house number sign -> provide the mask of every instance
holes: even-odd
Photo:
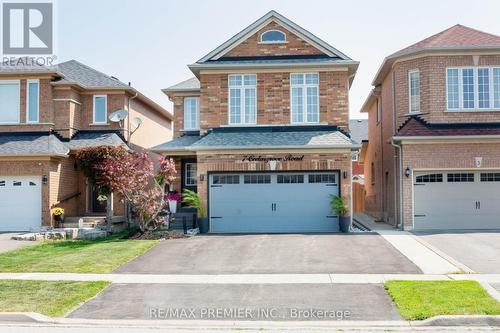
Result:
[[[287,154],[287,155],[275,157],[270,157],[259,155],[244,155],[242,161],[243,162],[265,162],[276,161],[285,162],[289,161],[293,162],[298,161],[303,161],[304,157],[304,155],[297,155]]]

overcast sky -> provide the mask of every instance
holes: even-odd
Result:
[[[126,82],[131,81],[132,85],[170,111],[172,107],[167,97],[159,90],[193,76],[186,65],[194,62],[221,44],[270,10],[275,10],[361,63],[350,91],[350,110],[352,119],[360,117],[359,109],[371,88],[371,82],[384,57],[400,49],[458,23],[488,32],[500,35],[500,0],[480,0],[472,1],[452,0],[386,1],[288,0],[284,1],[254,0],[246,1],[226,0],[58,0],[58,59],[62,61],[75,59]]]

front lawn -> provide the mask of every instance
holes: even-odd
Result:
[[[385,285],[385,287],[404,318],[410,320],[421,320],[439,315],[496,315],[500,314],[500,304],[494,299],[475,281],[388,281]]]
[[[93,297],[109,285],[109,282],[100,281],[90,282],[62,281],[44,281],[22,280],[0,280],[0,312],[35,312],[54,317],[58,317],[63,316],[87,300]]]
[[[117,234],[107,238],[98,240],[91,240],[46,241],[40,244],[11,251],[0,254],[0,272],[61,272],[84,273],[109,273],[122,265],[147,251],[157,244],[158,241],[151,240],[137,240],[119,239],[124,234]]]

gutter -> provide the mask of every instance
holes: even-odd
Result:
[[[397,141],[414,141],[437,140],[455,140],[484,139],[491,140],[500,139],[500,135],[463,135],[459,136],[458,134],[453,136],[394,136],[393,139]]]

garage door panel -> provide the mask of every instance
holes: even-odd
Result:
[[[245,174],[239,174],[239,184],[210,185],[209,199],[210,203],[210,232],[243,233],[275,232],[279,233],[294,232],[333,232],[338,231],[338,219],[331,216],[329,203],[331,194],[338,194],[338,188],[336,184],[310,183],[306,173],[289,174],[267,173],[265,176],[268,183],[252,184],[244,184],[251,179],[245,178]],[[338,174],[334,173],[335,177],[328,178],[338,180]],[[213,180],[213,174],[210,179],[211,184]],[[255,176],[250,180],[256,181]]]

